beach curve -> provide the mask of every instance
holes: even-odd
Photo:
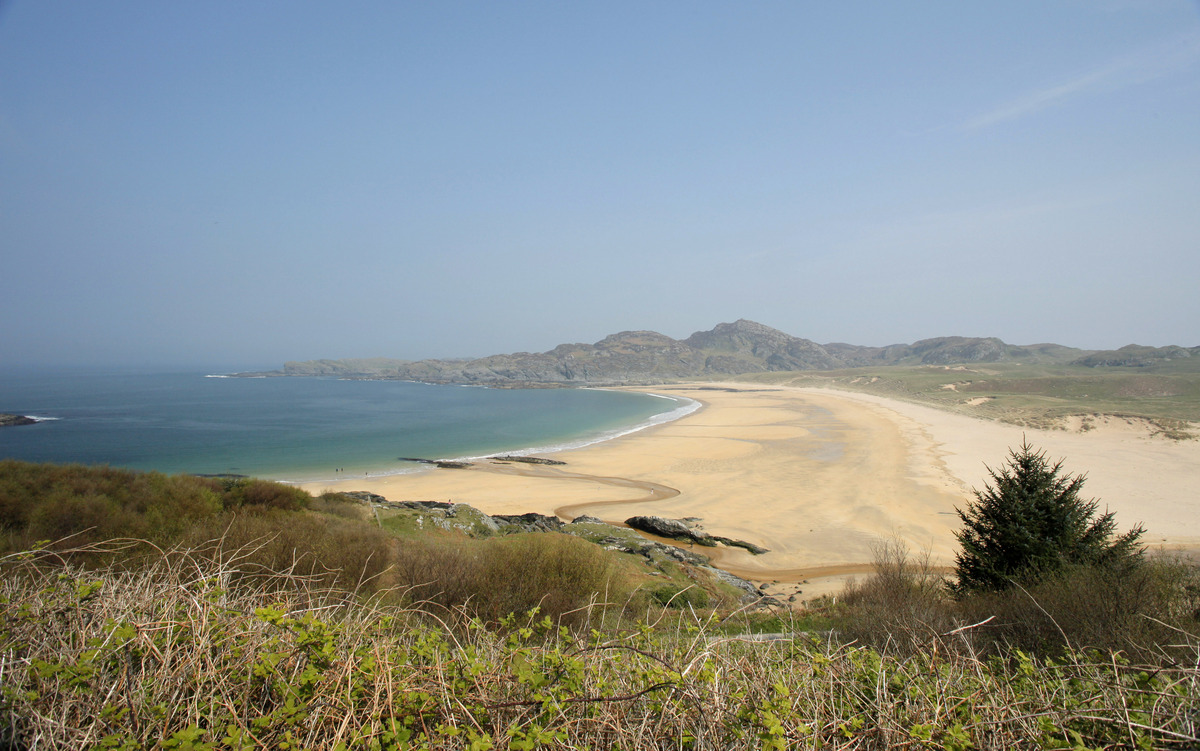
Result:
[[[1200,547],[1200,518],[1190,489],[1200,482],[1200,442],[1176,442],[1126,435],[1098,435],[1024,429],[888,399],[832,390],[712,383],[657,386],[652,390],[698,400],[704,407],[680,419],[600,444],[555,454],[567,467],[483,462],[466,469],[305,485],[307,490],[369,490],[392,500],[446,500],[467,503],[489,513],[547,513],[569,519],[586,513],[616,524],[635,514],[697,519],[705,531],[767,547],[771,552],[757,557],[740,549],[706,549],[719,567],[787,594],[803,581],[804,598],[838,589],[846,577],[868,573],[875,544],[894,537],[916,552],[928,552],[933,565],[944,568],[954,560],[957,513],[987,479],[986,465],[996,465],[1025,437],[1055,457],[1067,457],[1067,470],[1089,472],[1087,492],[1103,497],[1123,528],[1143,520],[1151,543],[1179,548]],[[1148,477],[1143,462],[1155,469]]]

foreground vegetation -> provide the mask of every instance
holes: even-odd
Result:
[[[1007,590],[954,597],[927,562],[891,542],[878,547],[875,574],[801,613],[744,610],[688,566],[649,571],[646,562],[570,535],[548,532],[477,539],[428,527],[418,535],[339,495],[313,498],[286,486],[250,480],[218,480],[0,461],[0,505],[4,549],[0,553],[0,748],[225,749],[884,749],[1197,748],[1200,742],[1200,581],[1190,565],[1159,559],[1119,569],[1073,566]]]
[[[971,628],[928,634],[914,641],[877,646],[826,635],[789,634],[779,640],[751,641],[729,636],[714,614],[659,610],[652,620],[603,621],[599,605],[583,609],[577,629],[562,628],[535,610],[487,625],[463,611],[399,606],[315,586],[311,578],[285,572],[255,586],[230,586],[242,573],[238,564],[176,551],[135,570],[82,570],[51,554],[32,552],[5,558],[0,585],[1,732],[10,748],[230,749],[480,749],[978,748],[1194,748],[1200,741],[1196,697],[1200,692],[1200,641],[1175,632],[1171,659],[1141,666],[1120,653],[1069,649],[1053,660],[1018,651],[988,657],[975,651]]]
[[[160,549],[188,550],[223,564],[236,560],[235,580],[284,571],[309,578],[318,586],[406,603],[418,600],[444,608],[464,608],[487,621],[540,606],[543,613],[566,623],[599,592],[614,600],[637,602],[671,596],[690,586],[689,602],[734,603],[733,590],[695,567],[632,556],[615,555],[586,539],[587,525],[579,525],[582,537],[560,534],[514,534],[478,540],[453,530],[412,524],[412,517],[387,515],[339,493],[314,497],[293,487],[261,480],[200,478],[75,465],[49,465],[0,460],[0,555],[43,547],[75,565],[135,567],[152,564]],[[148,542],[102,556],[93,545],[119,539],[139,539]]]

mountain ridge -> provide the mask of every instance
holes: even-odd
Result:
[[[1085,350],[1049,343],[1015,346],[994,337],[937,337],[906,344],[873,347],[841,343],[820,344],[744,318],[678,340],[654,331],[641,330],[616,332],[594,343],[565,343],[541,353],[519,352],[472,359],[433,359],[413,361],[384,358],[288,361],[281,370],[253,375],[301,376],[388,379],[455,384],[547,386],[582,385],[644,385],[678,379],[725,377],[757,372],[823,370],[892,365],[944,365],[978,363],[1019,362],[1106,367],[1144,367],[1173,359],[1200,357],[1200,348],[1130,346],[1114,351]]]

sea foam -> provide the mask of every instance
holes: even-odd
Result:
[[[594,445],[626,436],[659,425],[675,421],[700,409],[702,404],[698,401],[686,397],[672,396],[647,392],[647,395],[669,400],[680,404],[675,409],[655,415],[639,423],[618,429],[607,431],[561,443],[476,456],[453,457],[448,461],[476,461],[500,455],[523,456],[572,450]],[[603,391],[610,389],[592,389]]]

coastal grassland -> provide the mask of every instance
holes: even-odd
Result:
[[[560,628],[535,608],[486,624],[465,610],[446,610],[439,616],[322,585],[310,577],[284,573],[272,588],[230,586],[238,565],[176,550],[136,569],[81,568],[45,551],[27,551],[0,559],[0,745],[15,748],[214,749],[288,748],[293,749],[896,749],[1195,748],[1200,738],[1196,699],[1200,684],[1200,640],[1176,633],[1170,658],[1142,665],[1123,653],[1068,648],[1050,659],[1018,650],[987,657],[973,647],[974,629],[920,630],[920,638],[869,643],[800,632],[795,622],[775,639],[752,640],[727,633],[714,613],[660,609],[652,618],[602,625],[587,607],[581,629]]]
[[[737,377],[739,381],[810,387],[830,387],[915,402],[962,414],[1037,428],[1075,427],[1084,430],[1100,416],[1141,419],[1167,437],[1181,439],[1193,436],[1191,423],[1200,422],[1200,363],[1182,360],[1141,368],[1116,368],[1010,363],[869,367],[844,370],[759,373]]]

